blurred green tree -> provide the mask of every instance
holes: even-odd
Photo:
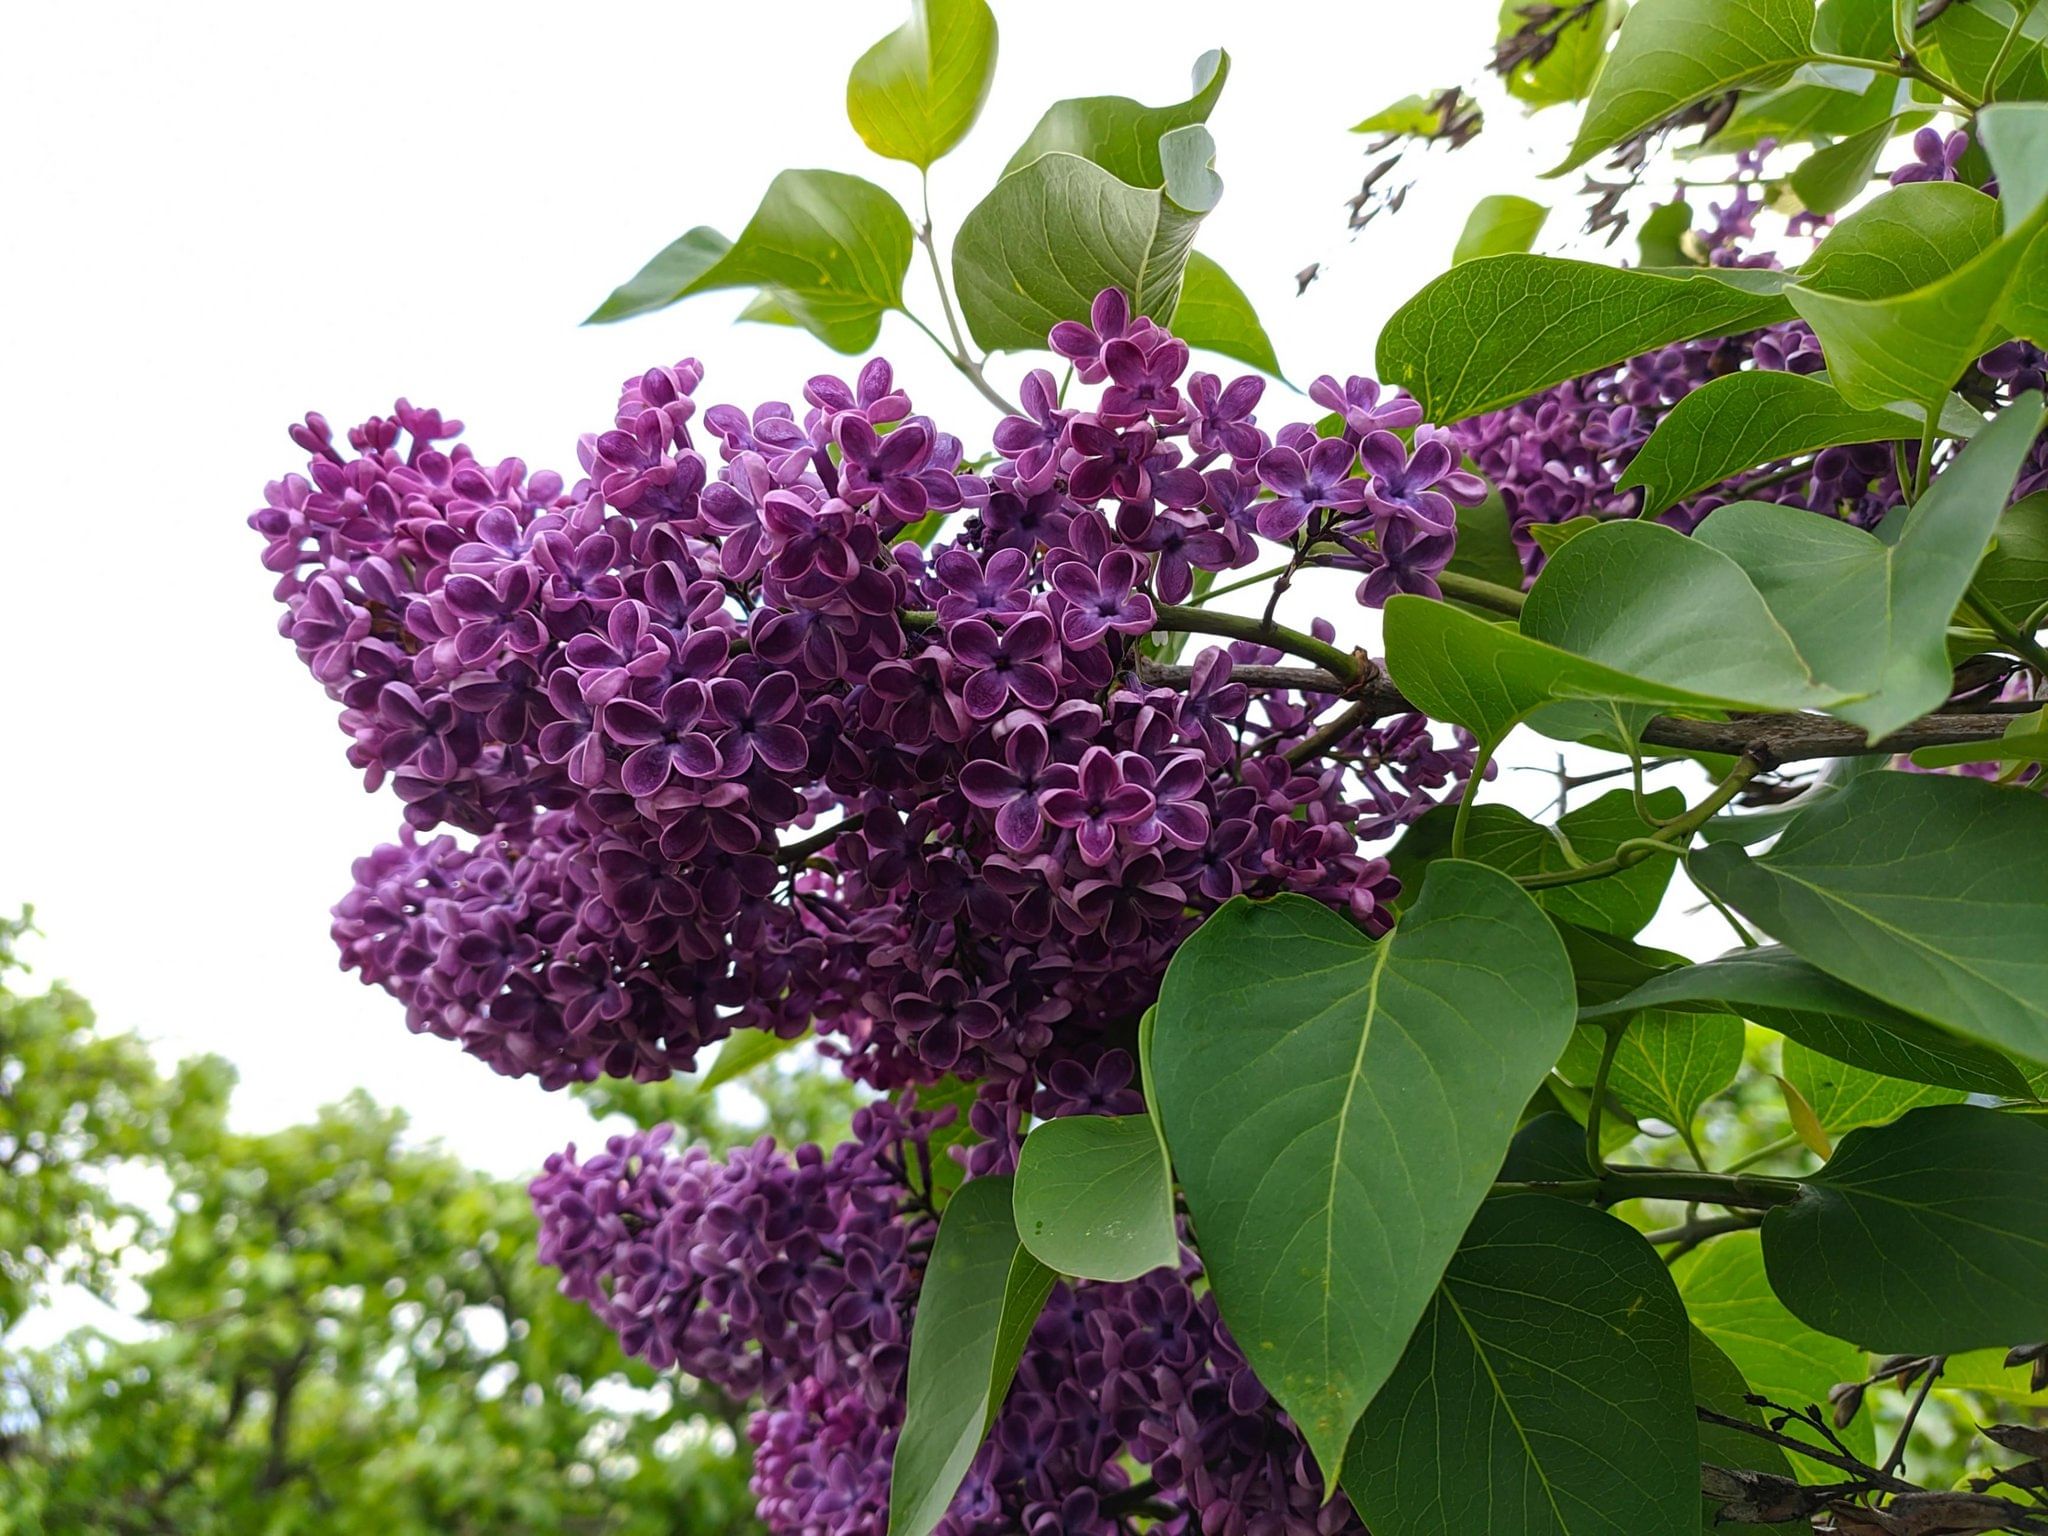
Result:
[[[89,1005],[62,986],[26,996],[7,986],[18,923],[0,929],[0,1331],[65,1285],[133,1309],[137,1339],[85,1327],[42,1349],[0,1347],[0,1536],[356,1536],[719,1535],[753,1532],[744,1413],[710,1388],[630,1362],[584,1306],[564,1300],[532,1257],[534,1222],[523,1187],[468,1168],[441,1148],[407,1139],[405,1117],[355,1092],[307,1124],[257,1136],[228,1129],[224,1114],[234,1072],[217,1058],[187,1062],[166,1078],[137,1038],[97,1033]],[[835,1137],[852,1109],[849,1090],[833,1078],[764,1070],[745,1117],[721,1114],[717,1098],[684,1088],[592,1099],[595,1111],[680,1119],[683,1133],[719,1147],[760,1134]]]

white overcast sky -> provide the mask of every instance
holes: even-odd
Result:
[[[478,452],[574,472],[577,433],[606,425],[620,379],[688,354],[707,363],[706,400],[794,399],[810,373],[851,366],[799,333],[731,324],[742,299],[718,294],[618,328],[579,329],[579,318],[666,241],[700,222],[736,234],[774,171],[789,165],[853,170],[914,201],[915,171],[868,155],[842,114],[846,66],[905,13],[898,0],[488,6],[364,0],[345,6],[11,0],[0,23],[0,409],[8,492],[1,547],[0,908],[36,904],[38,971],[81,988],[110,1028],[142,1030],[168,1056],[218,1050],[241,1070],[236,1119],[254,1130],[283,1124],[360,1084],[481,1165],[514,1174],[590,1126],[575,1103],[493,1074],[446,1044],[407,1035],[397,1005],[337,970],[326,916],[357,856],[396,831],[398,803],[362,792],[327,700],[274,631],[277,611],[246,518],[268,480],[300,466],[283,428],[309,407],[345,426],[405,395],[465,419]],[[1003,61],[979,129],[933,176],[941,235],[958,223],[1052,98],[1110,92],[1177,101],[1197,53],[1225,45],[1235,68],[1213,121],[1227,193],[1200,240],[1256,301],[1292,376],[1370,371],[1374,333],[1392,308],[1446,264],[1467,207],[1484,192],[1531,190],[1564,125],[1503,110],[1481,141],[1454,157],[1434,156],[1406,212],[1351,240],[1342,207],[1367,164],[1350,124],[1397,96],[1469,79],[1493,33],[1495,0],[1339,4],[999,2]],[[919,402],[977,440],[992,416],[901,317],[889,317],[880,343]],[[1350,607],[1344,584],[1299,595],[1301,618]],[[1291,274],[1317,259],[1325,277],[1297,300]],[[936,311],[922,268],[911,276],[912,305]],[[1555,249],[1578,216],[1565,208],[1544,239]],[[1535,779],[1502,792],[1541,802]]]

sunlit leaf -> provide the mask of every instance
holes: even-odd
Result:
[[[927,168],[957,145],[974,125],[993,81],[997,54],[997,24],[987,0],[911,0],[911,18],[860,56],[852,68],[847,85],[847,116],[863,140],[874,153]]]

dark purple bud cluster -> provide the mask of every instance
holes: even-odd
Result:
[[[457,1040],[498,1068],[559,1084],[605,1073],[648,1078],[691,1067],[698,1047],[742,1026],[792,1034],[814,1022],[856,1074],[884,1088],[953,1074],[1027,1078],[1048,1050],[1085,1043],[1143,1010],[1177,941],[1232,894],[1300,891],[1381,928],[1395,883],[1371,849],[1455,788],[1472,757],[1409,715],[1311,741],[1334,695],[1245,686],[1232,671],[1282,654],[1244,641],[1201,649],[1169,686],[1153,675],[1165,630],[1201,627],[1187,603],[1209,574],[1251,564],[1257,536],[1288,542],[1294,561],[1363,571],[1362,598],[1429,590],[1451,551],[1455,506],[1483,489],[1410,402],[1363,379],[1315,385],[1336,432],[1258,425],[1261,380],[1189,373],[1187,348],[1110,292],[1053,341],[1102,390],[1092,409],[1064,402],[1050,373],[1033,372],[984,472],[969,470],[959,441],[916,412],[885,361],[806,385],[804,406],[696,407],[702,369],[689,360],[627,382],[611,427],[582,438],[580,484],[443,445],[461,426],[406,404],[337,440],[317,415],[292,432],[312,460],[253,516],[287,611],[280,627],[340,705],[354,763],[399,790],[412,828],[459,827],[481,842],[407,841],[365,859],[334,925],[345,963],[403,999],[414,1027]],[[914,538],[945,513],[949,538]]]
[[[930,1187],[932,1129],[945,1121],[906,1102],[868,1106],[856,1118],[853,1139],[826,1156],[811,1146],[784,1155],[766,1141],[716,1162],[699,1149],[671,1151],[665,1130],[617,1138],[588,1160],[556,1155],[533,1185],[543,1259],[562,1268],[564,1290],[588,1302],[631,1352],[660,1368],[678,1367],[760,1407],[751,1423],[759,1517],[779,1536],[883,1536],[917,1294],[936,1225],[920,1192]],[[1341,1495],[1325,1508],[1303,1445],[1233,1346],[1191,1265],[1119,1285],[1077,1283],[1057,1288],[1033,1332],[1001,1414],[939,1529],[948,1536],[1019,1530],[1038,1536],[1114,1536],[1138,1513],[1160,1530],[1218,1536],[1332,1536],[1363,1531]],[[1112,1051],[1089,1066],[1066,1060],[1053,1067],[1040,1110],[1134,1109],[1128,1055]]]

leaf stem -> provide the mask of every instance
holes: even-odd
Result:
[[[1715,1236],[1753,1228],[1759,1224],[1754,1217],[1745,1214],[1693,1219],[1678,1226],[1645,1234],[1645,1240],[1655,1246],[1676,1243],[1693,1245]]]
[[[1525,889],[1544,889],[1612,876],[1659,852],[1682,856],[1692,834],[1710,818],[1732,801],[1752,778],[1764,770],[1765,764],[1755,753],[1745,752],[1730,772],[1706,798],[1648,838],[1631,839],[1619,845],[1610,857],[1572,869],[1539,872],[1515,877]]]
[[[1585,1129],[1588,1166],[1597,1174],[1604,1168],[1605,1158],[1601,1140],[1602,1120],[1607,1089],[1616,1056],[1629,1020],[1625,1017],[1607,1026],[1601,1054],[1589,1098]]]
[[[1277,576],[1284,570],[1285,566],[1274,566],[1220,586],[1214,587],[1194,598],[1187,606],[1201,607],[1217,598],[1259,583]]]
[[[1759,1148],[1732,1162],[1722,1171],[1730,1173],[1739,1172],[1780,1153],[1798,1148],[1803,1144],[1798,1136],[1789,1134]]]
[[[1438,585],[1446,595],[1509,617],[1519,617],[1525,605],[1524,594],[1512,588],[1459,572],[1446,569],[1437,575]]]
[[[1349,704],[1313,733],[1287,750],[1284,755],[1288,763],[1298,766],[1320,756],[1354,730],[1368,718],[1368,705],[1360,699]]]
[[[915,231],[917,241],[924,247],[952,342],[950,347],[923,321],[906,309],[904,313],[936,344],[962,375],[968,379],[989,403],[1009,415],[1022,415],[1021,411],[990,385],[980,364],[975,362],[966,344],[937,254],[929,198],[929,172],[920,170],[920,182],[923,222]]]
[[[1484,780],[1492,759],[1500,744],[1500,738],[1480,744],[1476,751],[1473,764],[1461,792],[1453,822],[1451,841],[1451,857],[1463,858],[1470,817],[1477,800],[1478,787]]]
[[[1897,59],[1875,59],[1815,51],[1807,56],[1809,62],[1861,69],[1905,79],[1917,79],[1931,86],[1972,113],[1984,106],[1983,101],[1931,69],[1917,55],[1909,54]]]
[[[2011,621],[1982,591],[1974,581],[1968,590],[1968,600],[1983,619],[1987,628],[2009,648],[2013,650],[2040,674],[2048,678],[2048,649],[2044,649],[2036,639]]]
[[[1696,886],[1706,901],[1728,924],[1744,948],[1753,949],[1760,947],[1758,939],[1725,903],[1712,892]]]
[[[1730,1174],[1690,1170],[1609,1166],[1599,1179],[1601,1203],[1611,1204],[1629,1200],[1694,1201],[1736,1209],[1768,1209],[1791,1202],[1802,1194],[1804,1187],[1799,1180],[1746,1174]]]
[[[843,818],[832,825],[796,841],[782,845],[774,851],[778,861],[786,867],[798,866],[812,855],[828,847],[842,835],[859,830],[864,821],[864,814],[855,814]]]
[[[1947,1356],[1935,1356],[1931,1361],[1923,1376],[1915,1397],[1906,1412],[1893,1445],[1879,1472],[1887,1476],[1903,1471],[1909,1437],[1937,1379],[1944,1372]]]
[[[1931,479],[1933,453],[1939,429],[1939,410],[1931,406],[1926,413],[1916,461],[1913,467],[1913,477],[1909,499],[1916,504],[1924,494]]]
[[[2030,18],[2030,8],[2025,4],[2017,4],[2015,17],[2000,45],[1985,76],[1986,104],[1997,99],[2000,79],[2026,24]]]

